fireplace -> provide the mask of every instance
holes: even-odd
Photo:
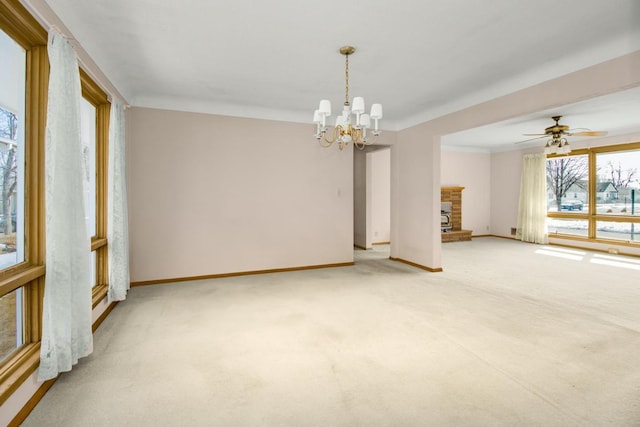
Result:
[[[450,232],[452,229],[452,206],[451,202],[441,202],[441,232]]]
[[[465,187],[441,187],[441,234],[443,242],[453,242],[458,241],[471,240],[472,230],[462,230],[462,191]]]

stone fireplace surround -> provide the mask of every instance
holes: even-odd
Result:
[[[442,242],[466,241],[471,240],[472,230],[462,230],[462,191],[465,187],[441,187],[441,202],[451,202],[451,231],[442,231]]]

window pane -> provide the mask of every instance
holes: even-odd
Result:
[[[4,361],[14,350],[23,344],[22,327],[22,289],[18,289],[0,298],[0,363]]]
[[[25,72],[26,56],[25,51],[3,32],[0,30],[0,55],[3,59],[0,69],[0,270],[24,261],[24,158],[25,88]]]
[[[588,155],[578,155],[548,159],[546,164],[547,180],[547,206],[548,212],[569,212],[588,211],[588,204],[589,200],[588,195]]]
[[[640,216],[640,185],[638,173],[640,169],[640,149],[620,152],[596,154],[597,181],[596,198],[597,214],[622,215],[629,215]]]
[[[561,234],[588,237],[588,220],[560,219],[562,218],[547,218],[548,232],[550,236],[553,234]]]
[[[83,98],[81,105],[81,128],[83,151],[84,163],[86,175],[85,182],[86,185],[85,190],[86,223],[88,236],[96,236],[96,108]]]
[[[640,241],[640,224],[629,223],[625,222],[618,222],[596,221],[596,238],[617,239],[627,241]]]

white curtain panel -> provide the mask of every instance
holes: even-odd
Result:
[[[46,244],[46,269],[40,365],[38,372],[39,380],[55,378],[59,372],[69,371],[78,359],[92,353],[92,285],[90,281],[90,239],[86,230],[83,188],[85,178],[81,138],[80,115],[81,87],[77,59],[74,49],[66,38],[54,29],[49,32],[48,51],[50,64],[45,157]]]
[[[119,103],[113,103],[111,107],[110,130],[110,139],[108,185],[108,248],[109,270],[109,281],[108,302],[125,300],[130,285],[129,266],[128,217],[125,165],[125,116],[124,107]]]
[[[523,162],[519,203],[516,238],[523,241],[541,244],[548,244],[547,219],[547,208],[546,204],[547,196],[546,173],[546,156],[542,153],[538,154],[528,154],[523,157]]]

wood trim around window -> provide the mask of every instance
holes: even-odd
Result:
[[[0,0],[0,28],[15,41],[28,51],[32,46],[42,45],[46,45],[48,40],[48,35],[46,31],[18,0]]]
[[[550,233],[549,237],[578,241],[593,243],[613,244],[617,245],[635,247],[639,246],[640,242],[625,240],[621,240],[601,238],[597,238],[597,222],[602,221],[619,222],[640,224],[640,216],[620,215],[598,214],[596,208],[596,196],[597,188],[596,183],[597,155],[629,151],[640,151],[640,142],[630,142],[630,143],[610,145],[573,150],[569,156],[588,155],[588,160],[589,172],[588,179],[588,193],[589,207],[588,212],[578,212],[574,213],[562,212],[548,212],[547,217],[554,218],[584,220],[588,222],[588,232],[586,237],[564,234]],[[564,157],[564,155],[557,155],[548,155],[546,159],[551,159]]]

